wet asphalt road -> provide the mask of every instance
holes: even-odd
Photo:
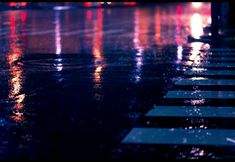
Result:
[[[172,87],[172,79],[184,71],[180,64],[188,64],[182,59],[183,52],[194,48],[198,51],[198,46],[187,43],[187,35],[197,36],[202,34],[202,27],[209,24],[209,9],[200,10],[192,9],[189,3],[183,5],[154,6],[148,7],[112,8],[85,9],[58,11],[52,10],[30,10],[4,11],[0,13],[0,108],[0,159],[110,159],[112,150],[122,139],[133,126],[138,118],[144,115],[153,105],[158,103],[160,98]]]

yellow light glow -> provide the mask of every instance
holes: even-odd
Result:
[[[102,71],[102,66],[97,66],[99,67],[96,67],[94,74],[94,78],[96,83],[100,83],[101,81],[101,75],[100,75]]]
[[[13,115],[11,116],[12,120],[14,120],[16,122],[22,122],[24,119],[24,114],[19,112],[13,112]]]
[[[96,66],[95,70],[93,74],[94,84],[94,88],[102,88],[101,83],[102,78],[101,76],[103,69],[105,66],[105,61],[103,53],[103,11],[102,9],[98,9],[97,12],[97,20],[94,21],[94,25],[93,27],[94,31],[98,31],[93,34],[93,46],[92,50],[94,58],[94,65]]]

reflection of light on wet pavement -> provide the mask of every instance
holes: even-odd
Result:
[[[62,71],[63,67],[62,60],[62,58],[56,58],[58,59],[54,59],[54,63],[55,61],[54,65],[57,71]]]
[[[181,28],[182,24],[181,23],[182,7],[183,6],[177,5],[176,8],[176,16],[177,14],[176,21],[176,35],[177,51],[177,60],[179,63],[182,59],[182,55],[183,51],[182,43]]]
[[[160,7],[157,7],[155,11],[155,38],[154,36],[155,40],[155,43],[158,45],[162,45],[161,32],[161,20],[160,11]]]
[[[63,64],[62,63],[58,63],[57,65],[56,63],[56,67],[57,71],[62,71],[63,67]]]
[[[192,71],[196,71],[199,72],[203,71],[207,71],[207,69],[203,68],[192,67]]]
[[[92,18],[92,11],[91,10],[87,10],[86,13],[86,21],[90,21]]]
[[[100,73],[102,72],[102,68],[104,68],[100,65],[97,67],[96,68],[94,74],[94,76],[95,82],[99,84],[100,82],[101,84],[101,78]]]
[[[94,43],[95,39],[94,41],[94,35],[93,30],[95,30],[94,25],[93,27],[93,22],[97,21],[95,19],[94,21],[95,15],[94,16],[91,10],[86,10],[86,14],[84,26],[84,31],[83,29],[84,35],[84,42],[86,45],[87,46],[91,46],[93,48]]]
[[[100,66],[96,67],[94,74],[94,79],[95,83],[94,88],[98,90],[98,89],[102,89],[102,79],[101,77],[102,67],[103,69],[102,65],[98,65]],[[98,101],[102,99],[103,95],[97,92],[97,93],[94,94],[95,101],[96,100]]]
[[[190,53],[189,59],[190,60],[186,62],[187,65],[191,65],[198,66],[202,64],[201,60],[203,59],[201,55],[200,56],[201,51],[200,53],[201,48],[203,45],[203,43],[199,42],[193,42],[192,44],[191,42],[192,49]]]
[[[133,72],[132,78],[133,77],[135,83],[136,83],[140,82],[142,73],[143,59],[143,54],[144,50],[148,45],[148,34],[146,34],[148,31],[149,24],[149,20],[145,19],[146,14],[148,14],[147,12],[143,10],[143,11],[137,8],[134,13],[134,36],[133,40],[134,48],[137,50],[135,58],[136,64],[136,68]]]
[[[23,77],[23,68],[17,65],[15,65],[15,61],[18,61],[22,55],[23,52],[21,48],[17,42],[19,40],[19,36],[16,31],[17,31],[16,26],[16,16],[13,12],[12,15],[10,17],[10,50],[8,54],[7,59],[10,69],[11,74],[11,78],[9,79],[10,87],[10,91],[8,96],[10,100],[11,99],[14,100],[13,114],[11,117],[14,121],[18,122],[22,122],[24,119],[23,109],[24,107],[24,102],[26,95],[21,92],[22,91]],[[23,24],[26,21],[22,21]],[[20,19],[23,20],[25,19]]]
[[[178,46],[177,49],[177,60],[180,61],[182,60],[182,56],[183,48],[182,46]]]
[[[194,99],[190,100],[191,105],[201,105],[205,103],[205,99]]]
[[[93,25],[96,30],[94,30],[94,32],[88,31],[83,31],[83,28],[85,26],[82,21],[85,20],[85,18],[81,18],[81,21],[79,25],[81,25],[80,33],[76,34],[76,37],[79,37],[79,40],[81,38],[81,53],[84,54],[83,56],[81,55],[81,58],[87,56],[87,52],[88,51],[93,54],[92,56],[94,57],[94,62],[90,63],[95,66],[89,66],[89,70],[93,71],[84,71],[82,70],[82,72],[80,70],[74,70],[72,72],[77,75],[68,75],[68,78],[66,73],[66,79],[70,79],[70,80],[67,80],[71,82],[68,82],[68,84],[63,84],[63,87],[61,86],[63,89],[71,88],[72,85],[76,86],[77,89],[74,89],[74,91],[71,92],[64,92],[62,91],[61,93],[59,89],[56,90],[63,95],[62,99],[64,99],[58,102],[62,103],[68,103],[67,101],[73,101],[73,99],[77,100],[74,103],[69,102],[69,105],[75,104],[76,105],[82,108],[83,106],[79,106],[80,105],[79,103],[81,99],[79,94],[82,94],[82,97],[84,96],[87,100],[84,101],[86,106],[87,104],[90,106],[90,103],[87,102],[93,100],[93,97],[95,97],[95,99],[101,101],[102,100],[102,96],[103,94],[111,94],[107,93],[106,86],[105,85],[109,84],[107,87],[108,89],[110,85],[110,80],[106,82],[103,82],[104,80],[103,77],[105,77],[106,80],[106,76],[108,77],[111,76],[109,79],[113,79],[111,81],[114,81],[114,79],[116,79],[115,83],[112,83],[112,86],[114,85],[114,87],[117,80],[117,84],[123,86],[122,83],[127,81],[125,79],[127,78],[123,78],[123,74],[125,74],[129,70],[129,67],[127,68],[124,67],[124,70],[122,70],[117,72],[116,71],[114,72],[112,71],[111,67],[110,69],[108,69],[107,73],[105,73],[105,75],[103,73],[106,72],[106,68],[104,67],[104,59],[103,59],[106,53],[105,54],[103,50],[103,45],[104,47],[109,47],[107,46],[108,43],[113,44],[113,46],[110,46],[110,48],[114,48],[114,49],[119,48],[122,48],[123,46],[120,46],[120,44],[117,43],[117,44],[112,42],[113,39],[118,38],[119,35],[114,34],[111,36],[115,38],[110,39],[110,37],[101,37],[102,30],[99,29],[101,27],[98,25],[96,17],[96,9],[93,10],[92,8],[92,19],[89,18],[89,14],[86,15],[90,22],[89,25]],[[142,38],[140,38],[141,33],[134,36],[136,39],[133,39],[133,43],[132,42],[128,42],[123,39],[119,39],[124,41],[122,42],[125,46],[129,46],[130,43],[131,48],[134,46],[134,42],[137,48],[135,50],[136,52],[134,56],[134,59],[128,59],[133,61],[135,61],[134,64],[135,67],[133,69],[136,70],[137,73],[141,73],[141,70],[145,70],[145,67],[143,68],[143,65],[148,58],[149,55],[145,57],[143,53],[147,53],[149,51],[145,50],[144,44],[141,44],[142,41],[141,40],[142,38],[145,38],[144,33]],[[150,39],[149,40],[152,40],[150,41],[150,45],[152,41],[154,41],[156,37],[156,44],[158,42],[160,44],[161,40],[157,40],[160,39],[161,36],[166,40],[164,41],[166,43],[168,42],[168,38],[163,37],[163,35],[165,36],[165,33],[168,33],[168,30],[172,30],[173,32],[175,32],[175,24],[174,25],[175,17],[173,22],[174,26],[172,26],[170,24],[164,24],[164,25],[160,26],[161,24],[160,18],[159,21],[155,22],[156,23],[156,35],[153,34],[153,32],[151,31],[148,34],[150,36]],[[177,44],[177,53],[176,52],[175,46],[174,46],[174,52],[173,55],[170,55],[167,51],[166,52],[162,52],[164,54],[164,60],[165,58],[169,60],[172,56],[174,57],[174,59],[177,57],[178,60],[182,60],[183,45],[181,45],[180,40],[178,40],[179,42]],[[87,126],[87,124],[84,124],[84,120],[83,119],[79,119],[80,116],[74,116],[74,115],[80,115],[78,114],[72,114],[71,112],[68,112],[68,114],[65,114],[66,119],[65,124],[63,120],[60,121],[63,122],[65,125],[63,125],[62,127],[56,127],[56,132],[58,128],[65,128],[66,124],[69,124],[69,125],[73,123],[67,122],[67,119],[69,119],[69,115],[72,114],[75,118],[75,120],[72,121],[75,122],[81,120],[83,120],[83,125]],[[90,43],[93,43],[93,51],[91,52],[91,49],[87,49],[85,45],[82,44],[85,42],[85,40],[82,40],[84,37],[86,32],[89,33],[90,36]],[[61,53],[61,45],[63,46],[62,52],[64,53],[67,48],[65,45],[63,45],[64,42],[68,42],[68,41],[64,41],[64,37],[62,37],[62,41],[60,39],[57,39],[57,40],[60,40],[62,44],[61,45],[58,45],[58,50],[54,49],[54,44],[56,42],[53,41],[52,47],[53,52],[56,52],[58,54]],[[56,67],[58,71],[62,70],[62,64],[67,65],[68,63],[67,61],[71,59],[64,59],[63,60],[59,58],[59,59],[55,59],[55,62],[57,62]],[[194,151],[191,151],[191,149],[187,149],[189,152],[191,151],[192,154],[195,154],[196,157],[196,152],[198,152],[198,155],[203,155],[205,152],[202,150],[195,149]],[[151,93],[155,91],[153,95],[159,92],[156,92],[155,88],[149,91],[145,91],[145,86],[146,84],[143,84],[144,86],[143,89],[140,90],[144,90],[143,95],[144,93],[149,93],[147,95],[152,95]],[[182,123],[185,124],[182,126],[191,130],[196,127],[187,123]],[[157,68],[155,68],[156,66],[154,66],[154,76],[156,73],[160,72],[160,74],[162,74],[161,71],[157,71],[160,70],[158,69],[159,66],[162,67],[159,69],[164,68],[164,66],[158,65]],[[199,104],[199,103],[203,103],[203,99],[199,100],[196,99],[195,100],[190,100],[190,102],[192,101],[192,104]],[[189,139],[187,139],[187,136],[185,137],[184,135],[183,138],[181,138],[181,141],[185,144],[189,141]],[[113,55],[111,56],[110,54],[110,58],[114,58],[119,61],[119,58],[116,59],[116,57],[122,56],[122,53],[115,53],[117,55],[113,57]],[[25,100],[25,96],[23,95],[19,99],[16,99],[16,102],[18,100],[19,103],[24,101]],[[56,115],[56,119],[63,119],[65,117],[58,113],[55,114]],[[19,112],[17,112],[15,114],[16,115],[16,120],[23,114]],[[115,96],[114,97],[120,97],[120,99],[123,101],[123,96],[120,93],[117,93],[119,96]],[[61,15],[61,24],[64,30],[63,16]],[[175,41],[175,35],[169,34],[171,38],[171,40]],[[83,114],[88,114],[88,118],[89,118],[89,112],[90,110],[88,109],[88,113],[87,112],[81,113],[82,115],[87,117],[86,115]],[[130,108],[131,111],[135,111],[135,107],[137,104],[133,104],[133,107]],[[74,138],[78,139],[77,136],[80,133],[75,131]],[[138,79],[141,80],[141,77],[143,77],[143,73],[142,73],[142,76],[136,76],[136,80],[138,81]],[[200,128],[203,128],[203,129],[207,127],[205,125],[202,125],[206,123],[199,125]],[[169,138],[172,138],[170,142],[174,141],[174,138],[171,137],[175,137],[174,135],[176,135],[177,138],[177,133],[170,137]],[[49,114],[54,114],[54,109],[51,110],[48,110],[46,112],[53,112]],[[66,98],[66,96],[73,95],[74,98]],[[179,134],[181,135],[184,134],[185,132],[181,134],[179,133],[178,128],[175,128],[176,133],[178,131]],[[183,30],[184,26],[181,27],[177,26],[177,30],[181,29],[182,28]],[[147,70],[151,70],[151,68],[149,69],[149,64],[147,64],[146,68]],[[84,87],[80,87],[81,82],[80,81],[83,81],[82,84],[85,84]],[[50,97],[48,100],[45,98],[47,103],[52,103],[52,101],[49,101]],[[94,85],[94,87],[90,86],[90,81],[94,82],[92,84]],[[84,96],[84,92],[85,94],[89,94],[91,92],[91,96]],[[41,112],[41,114],[46,115],[45,117],[47,117],[47,113],[44,113],[44,111]],[[188,22],[182,20],[183,25],[184,23],[187,24],[188,27]],[[124,63],[121,61],[117,63],[120,63],[119,65],[123,67],[122,64]],[[104,91],[102,91],[102,85],[105,83],[104,88]],[[77,42],[71,44],[71,49]],[[164,47],[171,48],[171,46],[165,46],[169,44],[165,44]],[[131,58],[133,56],[131,52],[127,54],[129,56],[131,55]],[[75,93],[79,91],[79,94],[75,96],[73,93]],[[51,96],[55,98],[60,97],[61,98],[61,95],[58,96]],[[161,136],[161,132],[160,133],[156,134],[156,138],[159,135]],[[127,24],[130,28],[130,30],[133,30],[131,27],[134,27]],[[128,41],[130,41],[133,37],[128,37],[129,38]],[[167,69],[167,71],[169,70],[170,73],[172,69],[171,68]],[[80,126],[80,125],[75,125],[79,122],[72,124],[76,126]],[[133,19],[129,19],[129,17],[127,17],[127,20],[129,21]],[[154,30],[154,26],[150,25],[150,27],[152,26],[152,30]],[[184,54],[187,52],[187,49],[185,48]],[[125,100],[130,100],[128,98],[125,98],[126,96],[124,96]],[[109,20],[106,19],[104,22],[109,22]],[[87,50],[86,52],[82,53],[83,52],[83,49]],[[158,84],[158,81],[153,83],[153,84]],[[84,109],[80,111],[87,111],[87,109]],[[107,55],[107,60],[106,61],[110,61]],[[185,36],[184,32],[181,33],[182,35]],[[115,75],[115,78],[112,78],[112,75]],[[55,36],[53,35],[52,38],[54,40]],[[105,31],[108,27],[105,26]],[[139,31],[142,28],[139,26]],[[160,33],[161,30],[163,30],[164,32]],[[69,67],[69,66],[64,66],[64,68]],[[124,88],[129,88],[128,85]],[[30,102],[33,97],[30,97]],[[139,97],[136,98],[136,100],[139,100]],[[70,131],[71,129],[68,128],[69,131],[68,132],[72,132]],[[175,7],[173,8],[173,11],[175,11]],[[159,13],[156,13],[159,14],[158,16],[160,16],[160,10]],[[58,24],[56,28],[59,29]],[[143,30],[139,32],[146,32]],[[85,67],[87,62],[83,62],[85,64]],[[113,70],[120,70],[118,68]],[[121,58],[124,60],[126,57]],[[150,78],[153,81],[154,78],[151,76],[153,79]],[[94,119],[93,116],[91,118],[92,120]],[[116,79],[116,76],[118,76],[118,79]],[[92,105],[92,109],[96,110],[93,108],[93,105]],[[62,111],[59,108],[58,111]],[[52,129],[51,131],[48,132],[55,131]],[[96,135],[96,132],[94,132],[94,135]],[[67,138],[69,140],[70,143],[72,140],[70,141],[70,139]],[[100,21],[100,19],[98,18],[98,21]],[[111,20],[111,24],[112,22],[115,22]],[[54,30],[54,25],[53,25],[53,30]],[[72,61],[77,61],[76,59]],[[90,77],[92,76],[92,81]],[[27,78],[27,83],[29,79]],[[119,91],[119,86],[117,92]],[[91,91],[89,91],[90,89],[93,89]],[[130,91],[128,90],[128,95]],[[174,125],[176,121],[173,122]],[[150,13],[154,13],[154,11]],[[71,20],[71,22],[75,20]],[[108,36],[104,34],[104,36]],[[72,79],[76,79],[72,81]],[[168,80],[164,80],[164,82]],[[88,91],[86,91],[88,87]],[[109,96],[109,97],[113,97],[113,96]],[[102,104],[102,106],[106,104]],[[162,115],[166,115],[166,113]],[[85,119],[85,123],[86,123],[86,119]],[[167,123],[163,123],[163,125]],[[159,126],[164,127],[162,125]],[[151,132],[149,134],[152,135]],[[126,25],[125,23],[123,26]],[[113,26],[110,25],[112,28]],[[73,27],[76,28],[77,26]],[[72,36],[71,34],[69,37]],[[50,119],[52,118],[49,116]],[[170,21],[173,20],[173,18]],[[133,21],[130,22],[133,23]],[[153,24],[153,22],[150,23]],[[177,33],[180,33],[179,31]],[[57,36],[60,34],[57,34]],[[74,42],[70,40],[71,42]],[[111,74],[109,73],[111,71]],[[126,71],[123,73],[123,71]],[[120,90],[122,87],[120,87]],[[105,100],[105,103],[107,100]],[[108,102],[111,102],[111,101],[108,101]],[[125,109],[125,106],[123,107]],[[64,109],[63,112],[65,112]],[[102,110],[101,113],[103,113]],[[195,114],[198,112],[195,112]],[[47,120],[44,121],[47,122]],[[50,123],[51,125],[54,125]],[[88,124],[88,125],[91,125],[91,124]],[[72,128],[75,128],[72,126]],[[97,138],[97,140],[100,140]],[[30,82],[33,80],[29,81]],[[112,91],[111,92],[113,95]],[[166,17],[168,17],[168,15]],[[57,57],[59,57],[59,55]],[[28,86],[26,86],[28,88]]]
[[[93,39],[93,48],[94,64],[96,67],[94,74],[95,81],[96,83],[100,83],[101,81],[101,75],[104,64],[103,47],[103,11],[102,9],[98,9],[97,12],[97,20],[94,20],[93,29],[95,31]]]
[[[207,50],[211,47],[209,46],[211,45],[200,42],[193,42],[192,44],[191,42],[192,51],[191,49],[191,54],[189,57],[189,61],[186,62],[187,65],[191,65],[198,66],[202,65],[205,58],[205,54],[200,51],[201,50]],[[209,18],[209,14],[208,16],[202,15],[201,15],[198,13],[194,13],[190,18],[190,22],[191,34],[194,38],[198,39],[204,34],[203,31],[203,27],[207,26],[210,23],[207,21]]]
[[[60,26],[60,13],[58,10],[55,14],[55,42],[56,50],[56,54],[61,54],[61,33],[60,29],[61,31]]]
[[[59,55],[61,54],[61,29],[60,25],[61,27],[60,18],[60,11],[56,11],[55,14],[55,42],[56,54]],[[60,57],[59,59],[55,59],[55,67],[57,71],[62,71],[63,67],[62,60]],[[59,73],[58,75],[60,75]]]
[[[176,8],[176,16],[177,14],[176,21],[176,35],[175,33],[176,37],[176,41],[178,48],[178,52],[177,50],[178,56],[180,51],[181,53],[182,55],[182,51],[180,50],[183,50],[182,45],[182,37],[181,32],[182,32],[181,28],[182,24],[181,25],[182,21],[181,22],[182,14],[182,7],[181,5],[177,5]],[[180,58],[179,62],[181,60]]]
[[[94,58],[95,58],[95,62],[100,61],[102,62],[104,58],[103,57],[103,53],[102,55],[103,49],[103,11],[102,9],[98,9],[97,12],[97,18],[98,19],[94,20],[93,29],[94,33],[92,34],[94,34],[93,39],[93,49],[92,47]]]
[[[102,95],[98,90],[102,89],[102,72],[105,66],[106,66],[105,61],[103,54],[103,9],[97,9],[97,18],[98,19],[94,20],[93,27],[94,34],[93,39],[92,50],[93,52],[95,69],[93,75],[94,83],[95,83],[93,87],[98,92],[95,92],[94,97],[96,101],[100,101],[103,97],[103,93]]]
[[[205,155],[205,151],[202,149],[193,147],[191,151],[190,150],[191,157],[188,159],[199,159],[197,158]]]
[[[196,13],[192,15],[191,20],[191,33],[193,37],[198,39],[199,37],[203,35],[203,29],[202,18],[200,14]]]
[[[19,110],[23,109],[24,105],[23,103],[26,96],[24,95],[26,94],[22,94],[15,97],[15,103],[14,108],[18,110]]]
[[[136,68],[133,75],[134,75],[135,81],[133,82],[138,83],[140,81],[141,77],[142,58],[140,57],[142,57],[143,49],[140,45],[140,37],[139,39],[140,31],[139,27],[140,21],[139,15],[140,17],[139,9],[136,9],[134,15],[134,36],[133,40],[134,46],[137,50],[136,56],[135,61],[136,59]]]
[[[25,118],[24,119],[24,114],[20,112],[14,111],[13,110],[13,115],[11,116],[11,120],[12,119],[16,122],[22,122]]]

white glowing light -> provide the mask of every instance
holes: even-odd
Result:
[[[57,10],[67,10],[71,8],[70,6],[56,6],[52,9]]]
[[[212,20],[211,17],[208,17],[207,22],[209,24],[211,24]]]
[[[198,39],[198,37],[199,39],[202,34],[203,36],[203,29],[202,18],[200,14],[196,13],[191,17],[191,32],[193,37]]]
[[[56,50],[56,54],[61,54],[61,36],[60,29],[61,31],[60,27],[60,23],[59,12],[56,13],[55,28],[55,42]]]
[[[200,8],[202,5],[202,3],[200,2],[192,2],[192,6],[195,8]]]
[[[177,49],[177,56],[178,60],[182,60],[182,56],[183,48],[182,46],[178,46]]]

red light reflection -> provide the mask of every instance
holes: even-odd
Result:
[[[90,7],[92,4],[92,2],[84,2],[84,6],[86,7]]]
[[[104,65],[103,48],[103,9],[98,9],[97,12],[97,20],[94,21],[93,28],[94,32],[93,43],[93,52],[95,63],[96,69],[94,74],[94,78],[96,83],[100,83],[101,81],[101,76],[100,76],[102,72],[102,68],[103,68],[105,64]]]
[[[20,6],[26,6],[27,4],[27,2],[20,2]]]
[[[182,6],[178,5],[177,4],[176,11],[177,16],[176,21],[176,42],[178,46],[182,46],[182,42],[181,29],[181,24],[182,10]]]
[[[92,18],[92,11],[91,10],[87,10],[86,15],[86,20],[90,21]]]
[[[10,2],[7,4],[11,7],[15,7],[17,3],[15,2]]]
[[[161,45],[162,44],[161,33],[161,22],[160,9],[158,6],[155,12],[155,41],[157,45]]]
[[[104,96],[100,93],[100,89],[102,89],[102,84],[101,86],[102,81],[102,77],[101,75],[103,70],[105,66],[105,62],[103,54],[103,9],[98,9],[97,12],[97,17],[96,21],[94,18],[93,31],[94,31],[93,42],[93,48],[92,48],[94,59],[95,70],[93,74],[94,80],[94,86],[95,92],[94,97],[96,101],[100,101],[103,97]]]
[[[124,5],[135,6],[137,3],[138,2],[123,2]]]
[[[9,81],[10,87],[9,96],[8,94],[9,99],[15,100],[14,101],[13,114],[11,117],[14,121],[19,122],[23,121],[24,119],[23,111],[24,103],[24,102],[26,95],[21,92],[22,91],[23,77],[23,68],[14,64],[22,55],[23,53],[22,48],[17,42],[20,38],[16,31],[19,29],[16,29],[16,16],[18,16],[14,13],[12,13],[10,17],[10,50],[8,54],[7,59],[9,66],[9,67],[11,74]],[[25,22],[24,16],[25,18],[26,16],[26,15],[20,16],[24,18],[22,20],[21,18],[22,24],[23,27]]]
[[[27,13],[25,12],[21,12],[21,20],[24,25],[26,23]]]

